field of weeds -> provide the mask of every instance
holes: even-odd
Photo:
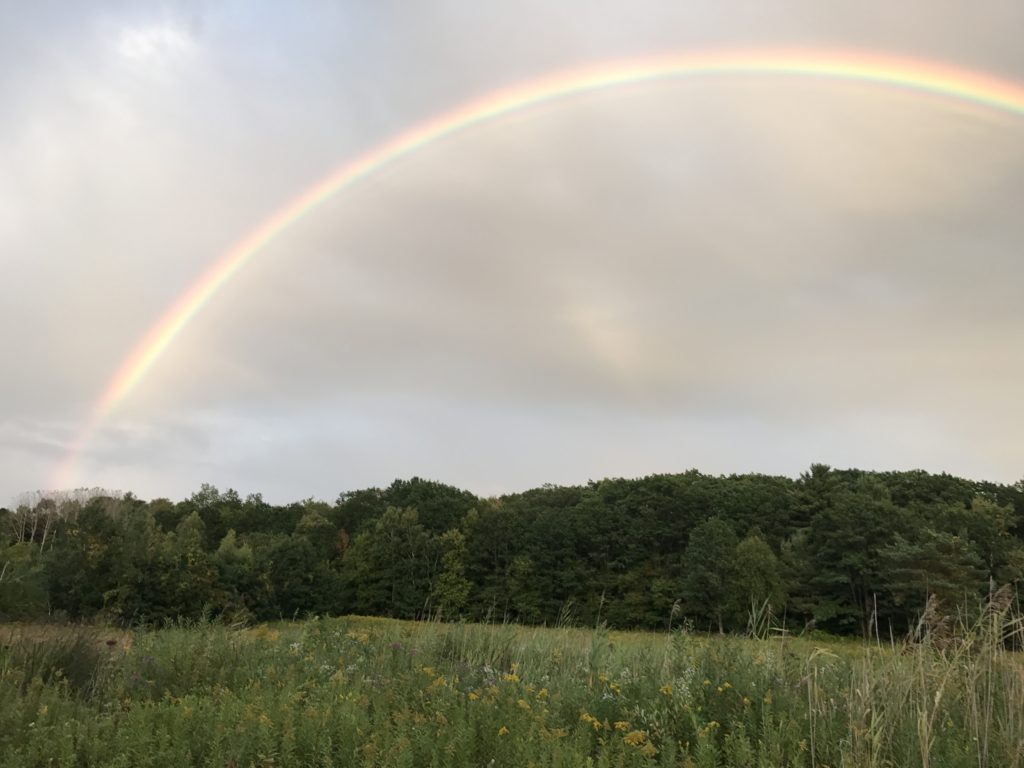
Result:
[[[899,646],[786,638],[709,637],[684,633],[660,634],[406,622],[362,618],[322,619],[246,629],[203,623],[130,634],[77,628],[0,628],[0,766],[221,766],[701,766],[758,767],[921,766],[1010,768],[1024,763],[1024,676],[1015,654],[1006,650],[1007,616],[990,609],[979,624],[940,644],[925,632],[919,643]]]

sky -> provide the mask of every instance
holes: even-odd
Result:
[[[773,47],[866,51],[932,61],[1024,85],[1024,6],[1018,2],[612,2],[35,2],[0,1],[0,417],[0,506],[36,489],[94,486],[178,499],[209,483],[283,502],[428,476],[487,496],[542,485],[665,472],[800,474],[813,463],[881,470],[917,468],[1009,483],[1024,478],[1024,258],[1024,117],[949,98],[857,82],[760,74],[667,80],[601,90],[514,112],[425,146],[338,193],[281,233],[205,304],[128,395],[98,421],[92,417],[113,376],[150,328],[234,243],[331,171],[408,129],[489,93],[562,70],[655,55]]]

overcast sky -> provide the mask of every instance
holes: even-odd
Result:
[[[955,101],[863,84],[762,76],[662,82],[609,90],[518,113],[430,146],[333,198],[260,253],[189,325],[136,390],[98,427],[66,481],[181,499],[206,482],[284,502],[425,475],[488,495],[542,484],[675,471],[801,473],[813,462],[870,469],[926,469],[1012,483],[1024,473],[1024,119]],[[1024,84],[1024,5],[1019,2],[788,3],[722,2],[273,2],[0,2],[0,506],[28,489],[47,488],[110,378],[147,329],[216,258],[269,214],[335,167],[415,124],[492,91],[546,73],[610,59],[746,45],[856,48],[939,61]]]

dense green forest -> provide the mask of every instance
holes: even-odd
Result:
[[[212,614],[233,620],[266,620],[312,614],[353,614],[517,622],[647,628],[688,625],[698,630],[744,630],[753,613],[763,616],[769,605],[776,622],[800,629],[809,624],[838,634],[904,635],[933,593],[950,611],[974,609],[995,585],[1015,584],[1024,577],[1024,482],[1009,486],[922,472],[868,472],[815,465],[798,479],[760,475],[709,476],[698,472],[592,482],[584,486],[548,486],[495,498],[481,498],[458,488],[418,478],[340,495],[333,504],[311,499],[282,506],[208,486],[181,502],[102,493],[37,494],[13,509],[0,509],[0,618],[24,620],[52,616],[133,624]]]

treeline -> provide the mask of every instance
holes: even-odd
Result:
[[[744,630],[751,615],[771,610],[776,620],[800,629],[809,621],[832,633],[904,634],[934,593],[951,611],[976,607],[995,586],[1024,579],[1024,482],[1009,486],[921,472],[878,473],[814,466],[798,479],[760,475],[708,476],[695,471],[630,480],[612,479],[572,487],[548,486],[495,498],[480,498],[454,487],[418,478],[340,495],[334,504],[311,500],[279,506],[207,485],[183,502],[139,500],[130,494],[39,495],[14,509],[0,509],[0,619],[32,619],[53,615],[137,624],[210,614],[234,620],[267,620],[308,614],[354,614],[536,623],[607,623],[614,627],[662,628],[686,622],[701,630]]]

